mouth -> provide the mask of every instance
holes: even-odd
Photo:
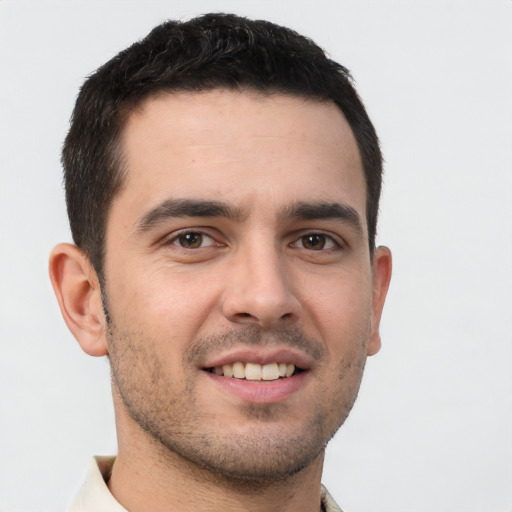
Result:
[[[296,375],[304,370],[290,363],[276,363],[262,364],[237,361],[236,363],[222,365],[209,368],[205,370],[221,377],[233,378],[242,380],[263,381],[275,381],[279,379],[285,379]]]
[[[234,398],[236,404],[242,403],[265,404],[275,404],[294,399],[300,391],[307,394],[312,377],[315,359],[302,351],[284,346],[280,347],[260,346],[255,348],[239,346],[233,349],[215,355],[205,360],[201,369],[203,374],[211,386],[212,392],[219,392],[230,401]]]
[[[305,356],[297,352],[287,349],[267,351],[263,350],[257,351],[240,349],[230,354],[223,354],[214,360],[208,361],[202,369],[204,376],[208,378],[209,383],[213,385],[213,389],[219,390],[224,397],[235,397],[236,403],[240,400],[244,403],[263,404],[278,404],[290,399],[303,389],[307,389],[311,376],[311,361]]]
[[[249,362],[238,361],[236,362],[208,368],[204,368],[208,372],[223,377],[232,378],[249,381],[261,381],[272,382],[281,379],[286,379],[305,371],[292,363],[282,363],[276,362],[265,364],[261,364]]]

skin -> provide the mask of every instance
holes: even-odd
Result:
[[[163,94],[146,102],[129,117],[122,138],[127,174],[126,184],[112,203],[107,227],[105,264],[107,321],[104,314],[97,277],[84,255],[74,246],[62,244],[53,251],[49,270],[66,322],[86,353],[109,356],[120,451],[108,485],[116,499],[132,512],[147,510],[319,510],[320,482],[325,445],[347,417],[357,395],[366,358],[380,350],[379,322],[391,274],[391,254],[382,246],[369,254],[365,216],[366,187],[357,145],[343,114],[333,105],[285,95],[259,96],[254,93],[217,90],[204,93]],[[283,379],[271,385],[259,383],[241,394],[223,385],[228,377],[214,377],[206,369],[226,359],[263,361],[288,358],[304,369],[291,391],[283,392]],[[191,215],[190,201],[221,203],[226,212]],[[342,215],[324,217],[317,205],[341,205]],[[182,207],[187,200],[187,215],[168,215]],[[297,205],[309,205],[308,215],[299,215]]]

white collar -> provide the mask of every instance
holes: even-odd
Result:
[[[110,492],[106,483],[110,477],[112,467],[115,461],[115,457],[108,457],[96,456],[91,459],[87,476],[77,495],[69,507],[68,512],[128,512],[125,508],[120,505]],[[322,485],[322,503],[326,512],[342,512],[341,508],[337,505],[326,489]]]

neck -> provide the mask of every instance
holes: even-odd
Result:
[[[321,478],[323,459],[323,451],[305,468],[296,474],[277,481],[269,481],[236,479],[223,476],[201,467],[168,450],[142,430],[133,425],[127,424],[118,417],[118,429],[119,451],[108,486],[114,497],[122,506],[131,512],[143,512],[149,510],[156,512],[167,512],[171,510],[177,512],[221,512],[320,512]]]

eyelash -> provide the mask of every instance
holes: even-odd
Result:
[[[211,236],[202,231],[198,230],[186,230],[176,234],[170,239],[165,243],[168,245],[174,245],[180,248],[187,250],[191,250],[208,247],[215,245],[223,245],[218,242]],[[178,242],[186,237],[191,235],[197,235],[202,238],[201,244],[197,247],[186,247]],[[203,245],[203,241],[204,243],[206,238],[211,241],[207,245]]]
[[[314,252],[319,252],[342,248],[342,245],[332,236],[321,232],[312,231],[303,234],[289,244],[290,247],[294,247]],[[215,245],[219,246],[223,245],[215,240],[215,238],[200,230],[186,230],[176,234],[166,242],[166,245],[174,245],[185,250],[189,250],[200,249],[210,247]],[[195,247],[186,247],[179,241],[185,239],[183,238],[191,235],[196,235],[201,238],[199,245]],[[312,238],[317,236],[317,241],[323,242],[323,244],[320,248],[316,249],[305,247],[304,243],[308,237]],[[194,244],[194,239],[189,243]],[[297,246],[301,243],[302,243],[302,247]],[[312,239],[313,244],[316,242]]]
[[[325,233],[313,231],[303,234],[293,242],[289,246],[296,247],[298,243],[302,243],[302,247],[299,248],[316,252],[329,251],[327,250],[338,249],[342,247],[342,246],[334,237]],[[304,242],[308,238],[317,237],[323,239],[324,245],[318,249],[311,249],[313,248],[304,247]],[[329,247],[325,247],[326,244]]]

